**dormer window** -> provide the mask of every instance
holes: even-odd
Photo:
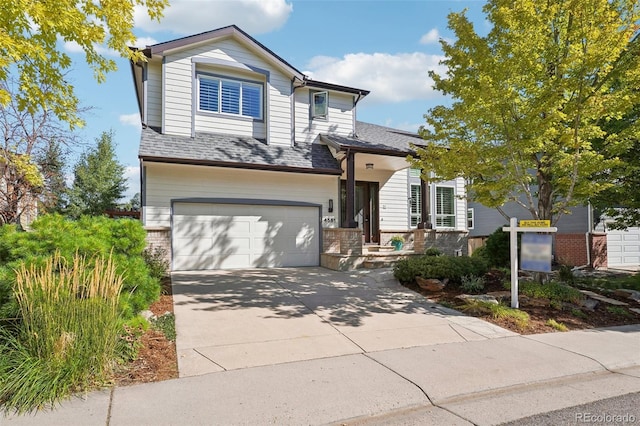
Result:
[[[203,75],[198,75],[198,110],[201,112],[207,112],[227,114],[258,119],[262,119],[262,84],[227,78],[220,78]]]
[[[328,92],[324,91],[322,92],[313,92],[311,95],[311,114],[312,118],[322,118],[326,119],[328,114]]]

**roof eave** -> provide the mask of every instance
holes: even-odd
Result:
[[[171,164],[190,165],[196,165],[214,167],[220,167],[246,169],[269,171],[276,171],[294,173],[314,174],[327,175],[342,175],[342,169],[309,168],[251,163],[230,162],[194,159],[190,159],[167,157],[159,157],[155,156],[139,155],[138,158],[143,161],[148,162]]]

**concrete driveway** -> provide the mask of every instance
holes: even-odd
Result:
[[[456,312],[433,303],[399,285],[389,269],[346,273],[314,267],[178,273],[172,275],[173,295],[176,320],[178,364],[181,377],[256,366],[412,347],[512,336],[514,333],[475,318],[462,316]]]

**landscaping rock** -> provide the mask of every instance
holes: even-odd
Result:
[[[624,297],[640,302],[640,292],[635,290],[625,289],[616,289],[618,290],[614,290],[614,294],[621,297]]]
[[[638,314],[640,314],[640,308],[629,308],[629,310]]]
[[[612,305],[619,306],[628,306],[628,304],[614,299],[608,298],[599,294],[586,290],[578,290],[582,293],[589,297],[598,301]]]
[[[446,284],[437,279],[426,279],[417,275],[416,280],[417,284],[423,289],[429,291],[434,291],[434,292],[443,290]]]
[[[511,295],[510,291],[506,290],[507,291],[498,291],[485,293],[489,296],[491,296],[499,300],[506,300],[510,299]]]
[[[463,294],[461,295],[456,296],[456,298],[465,301],[471,300],[475,300],[494,304],[499,304],[498,300],[494,297],[488,294],[474,295]]]
[[[155,319],[155,315],[149,310],[143,310],[145,311],[141,311],[139,315],[146,319],[148,321],[152,320],[150,319]]]
[[[599,303],[597,300],[589,298],[587,298],[580,302],[581,306],[588,310],[594,310],[595,308]]]

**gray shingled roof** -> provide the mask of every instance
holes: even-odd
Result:
[[[341,148],[349,147],[364,151],[378,151],[383,154],[387,153],[391,155],[405,155],[414,152],[410,145],[424,145],[425,142],[418,134],[364,122],[356,121],[356,134],[352,137],[346,137],[329,134],[322,135],[322,140],[332,145],[337,145]]]
[[[290,168],[315,170],[319,172],[330,172],[341,173],[340,165],[326,146],[315,143],[299,143],[295,147],[268,145],[258,139],[224,134],[197,133],[194,139],[186,136],[164,135],[151,128],[143,128],[138,156],[143,159],[151,159],[180,162],[197,162],[213,164],[241,164],[273,168],[283,167]]]

